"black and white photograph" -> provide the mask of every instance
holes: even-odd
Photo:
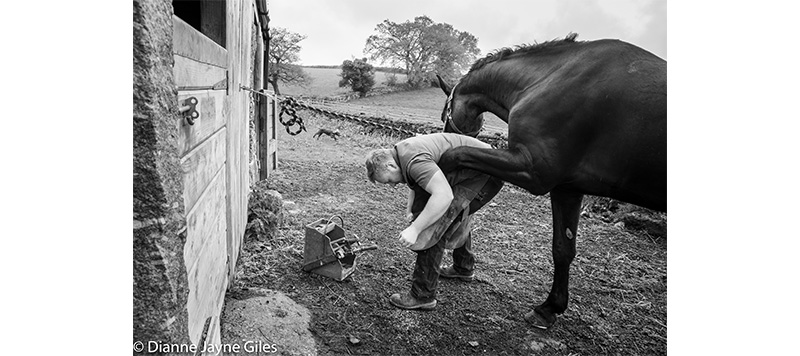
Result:
[[[797,218],[800,195],[796,119],[800,58],[795,48],[800,26],[788,2],[683,2],[660,0],[135,0],[131,2],[90,1],[10,2],[2,9],[4,90],[2,250],[4,354],[157,355],[780,355],[797,353]]]
[[[3,158],[5,163],[2,259],[5,333],[3,354],[158,355],[717,355],[779,355],[796,353],[797,305],[797,202],[800,197],[796,119],[798,68],[796,11],[777,2],[669,2],[665,0],[134,0],[131,4],[115,1],[7,2],[3,15],[5,81]]]
[[[591,355],[666,355],[667,331],[667,91],[666,1],[382,1],[134,0],[134,246],[134,354],[425,355]]]

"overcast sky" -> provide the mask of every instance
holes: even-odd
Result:
[[[271,27],[281,27],[308,37],[301,42],[300,65],[337,65],[348,59],[365,57],[363,50],[367,38],[376,33],[375,27],[386,19],[398,23],[412,20],[417,16],[426,15],[437,23],[448,23],[458,30],[469,32],[477,38],[482,57],[496,49],[562,38],[570,32],[579,33],[578,40],[590,40],[606,38],[618,39],[635,44],[667,60],[667,0],[413,0],[268,0]]]

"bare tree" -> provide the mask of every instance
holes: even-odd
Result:
[[[302,47],[298,44],[307,37],[283,28],[275,27],[270,30],[269,53],[269,57],[270,61],[269,66],[268,81],[272,86],[276,94],[280,95],[279,83],[291,84],[295,84],[303,86],[310,84],[311,78],[301,67],[295,64],[299,59],[299,52]]]

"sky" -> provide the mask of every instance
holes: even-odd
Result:
[[[376,33],[375,27],[385,20],[400,23],[413,20],[416,16],[427,15],[434,23],[446,23],[461,31],[469,32],[477,38],[482,57],[500,48],[540,42],[564,37],[571,32],[579,33],[578,40],[617,39],[637,45],[667,60],[667,0],[408,0],[403,1],[363,0],[268,0],[270,27],[281,27],[308,37],[300,43],[301,48],[299,65],[337,65],[348,59],[365,57],[363,50],[367,38]]]

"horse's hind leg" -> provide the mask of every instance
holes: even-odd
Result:
[[[576,254],[576,232],[583,195],[563,190],[557,187],[550,192],[553,218],[553,235],[552,250],[554,266],[554,276],[551,290],[545,302],[526,315],[526,320],[538,328],[547,329],[555,323],[556,315],[565,311],[568,303],[569,268]]]

